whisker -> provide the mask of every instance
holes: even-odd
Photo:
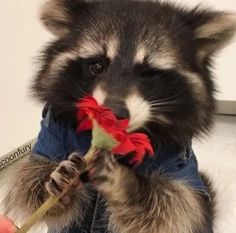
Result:
[[[153,106],[155,107],[151,106],[151,110],[150,108],[151,113],[164,112],[170,112],[174,111],[174,108],[171,106],[158,106],[160,107]]]
[[[169,121],[164,119],[163,117],[161,118],[157,116],[155,117],[153,117],[149,119],[149,122],[157,123],[161,124],[160,123],[164,124],[162,123],[169,123]]]
[[[153,135],[153,134],[149,128],[147,126],[143,126],[142,129],[144,129],[150,136]]]
[[[87,95],[87,93],[77,84],[79,83],[73,82],[73,84],[74,84],[76,88],[82,96]]]
[[[74,103],[74,106],[76,106],[77,102],[83,99],[87,94],[81,87],[79,87],[77,83],[75,83],[76,91],[75,90],[73,94],[72,92],[73,97],[76,99],[76,103]],[[81,96],[82,97],[78,97],[78,91],[79,93]]]
[[[154,103],[159,102],[157,103],[170,100],[178,96],[184,92],[187,88],[184,89],[171,96],[160,99],[154,100],[155,101],[150,101],[150,103]]]
[[[167,101],[165,102],[161,102],[151,103],[151,106],[165,106],[166,105],[167,106],[172,104],[176,104],[178,102],[176,101]]]

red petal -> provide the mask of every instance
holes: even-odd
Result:
[[[77,133],[78,133],[88,130],[92,129],[92,124],[91,120],[87,118],[86,120],[85,118],[85,120],[81,122],[77,128]]]
[[[89,108],[99,108],[98,102],[91,96],[87,96],[85,97],[80,101],[77,103],[77,107],[80,108],[88,107]]]
[[[129,135],[129,138],[135,146],[135,154],[133,159],[131,162],[138,164],[140,164],[144,158],[146,152],[151,156],[155,155],[154,154],[154,152],[152,146],[151,146],[149,138],[148,139],[147,135],[140,133],[134,133]]]
[[[129,137],[131,139],[133,143],[142,145],[148,152],[152,157],[154,154],[153,148],[147,135],[140,133],[132,133],[134,134],[130,134]]]
[[[119,123],[118,126],[118,127],[123,128],[121,129],[127,130],[129,124],[129,120],[128,119],[124,119],[117,122]]]
[[[111,151],[115,154],[124,155],[125,155],[130,153],[134,151],[135,149],[135,147],[131,141],[127,138],[125,139],[127,140],[120,142],[122,143]]]
[[[137,165],[141,163],[143,161],[145,154],[146,151],[145,151],[144,147],[137,147],[136,150],[136,152],[132,160],[131,159],[131,163],[137,164]]]

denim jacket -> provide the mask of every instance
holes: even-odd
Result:
[[[154,157],[146,156],[142,164],[135,168],[132,168],[138,173],[148,175],[155,173],[159,175],[164,174],[164,175],[176,180],[183,180],[195,190],[204,193],[210,202],[210,197],[206,188],[198,173],[198,164],[190,143],[189,146],[181,150],[171,147],[158,147]],[[56,120],[51,115],[50,110],[48,111],[44,111],[43,118],[41,122],[41,130],[38,136],[38,139],[33,149],[34,154],[43,156],[49,160],[59,162],[66,159],[69,154],[75,151],[79,151],[80,153],[85,154],[90,146],[91,138],[91,132],[85,132],[78,135],[69,122],[64,122]],[[78,226],[75,225],[62,232],[75,233],[109,233],[105,201],[102,196],[93,189],[93,187],[87,184],[91,197],[91,205],[87,207],[86,213],[83,222]],[[60,233],[53,230],[53,229],[49,229],[49,233]],[[127,166],[129,166],[125,159],[121,163]],[[207,233],[213,232],[210,225]]]

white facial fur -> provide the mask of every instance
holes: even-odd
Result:
[[[161,51],[163,50],[157,51],[151,51],[144,45],[140,45],[136,51],[136,53],[134,57],[134,63],[137,64],[135,63],[141,64],[145,62],[145,58],[147,63],[154,68],[163,69],[171,69],[175,67],[178,62],[176,57],[175,52],[173,48],[169,46],[167,46],[171,48]]]
[[[142,46],[138,48],[137,51],[137,52],[134,59],[134,63],[138,63],[142,64],[143,63],[147,52],[146,51],[145,47],[143,46]]]
[[[100,85],[98,85],[93,92],[92,96],[93,94],[93,96],[97,101],[100,105],[104,104],[104,102],[106,98],[107,94],[102,88]]]
[[[106,47],[107,45],[107,57],[111,60],[113,60],[117,54],[118,51],[119,43],[118,39],[114,36],[114,39],[112,36],[111,38],[107,44]]]
[[[107,57],[111,60],[113,60],[117,54],[119,46],[119,41],[115,36],[111,36],[110,38],[105,41],[104,40],[104,44],[100,42],[92,40],[89,38],[85,37],[84,41],[79,43],[79,47],[78,52],[80,57],[85,58],[93,57],[94,56],[98,56],[104,53],[104,48],[105,48],[107,55]]]
[[[145,123],[150,120],[151,116],[151,107],[149,103],[142,98],[139,94],[133,93],[128,96],[125,101],[128,109],[129,111],[130,116],[129,131],[133,131],[143,126],[144,126]]]

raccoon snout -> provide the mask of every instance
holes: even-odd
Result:
[[[113,112],[119,120],[124,119],[130,118],[129,110],[127,108],[125,102],[121,101],[115,101],[111,99],[107,99],[106,101],[105,99],[104,105],[112,110]]]

